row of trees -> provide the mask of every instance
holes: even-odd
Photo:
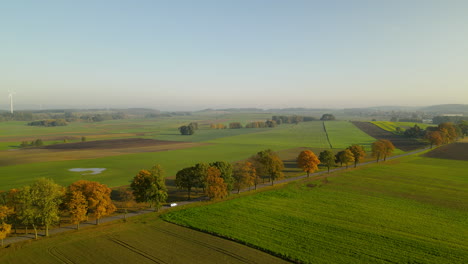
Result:
[[[78,229],[80,223],[86,220],[91,213],[96,219],[96,224],[99,224],[99,219],[114,212],[116,209],[110,198],[111,189],[104,185],[96,182],[81,180],[76,182],[65,188],[53,182],[53,180],[43,178],[36,180],[32,185],[10,190],[1,194],[0,199],[1,204],[0,209],[0,238],[3,240],[10,231],[12,227],[16,230],[19,226],[25,227],[27,233],[28,227],[33,227],[36,240],[38,236],[38,228],[43,227],[45,231],[45,236],[49,236],[49,226],[59,223],[61,216],[68,216],[71,223],[76,224]]]
[[[48,119],[46,120],[39,120],[30,122],[26,125],[31,126],[38,126],[51,127],[60,126],[64,126],[68,125],[65,119]]]
[[[318,165],[321,164],[327,167],[328,174],[330,172],[330,168],[334,166],[338,163],[342,166],[345,164],[347,168],[349,164],[354,162],[354,167],[367,155],[363,147],[359,145],[352,145],[346,149],[335,154],[330,150],[325,150],[319,153],[318,157],[310,150],[305,150],[300,153],[296,160],[299,168],[306,172],[308,177],[312,173],[318,170]]]

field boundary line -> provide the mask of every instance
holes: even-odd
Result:
[[[326,131],[325,121],[323,121],[323,128],[326,135],[327,141],[331,149],[333,149],[332,144],[331,144],[327,130]]]

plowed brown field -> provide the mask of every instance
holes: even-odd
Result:
[[[424,156],[432,158],[450,159],[455,160],[459,160],[468,161],[468,143],[464,143],[458,142],[442,146],[431,151],[425,154]]]

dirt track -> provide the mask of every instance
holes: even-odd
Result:
[[[107,140],[93,141],[70,143],[58,144],[50,145],[42,147],[43,149],[66,150],[79,150],[90,149],[88,150],[97,149],[114,149],[131,148],[144,147],[155,146],[179,144],[184,142],[170,141],[165,141],[149,139],[135,138],[129,138],[127,139],[119,139]]]
[[[457,160],[468,161],[468,143],[462,143],[459,142],[455,143],[442,146],[431,151],[423,155],[423,156],[433,158],[450,159]]]
[[[402,136],[394,134],[379,127],[369,122],[363,122],[353,121],[352,123],[360,129],[369,135],[377,139],[385,139],[391,141],[395,147],[404,151],[410,151],[423,148],[429,145],[428,144],[415,139]]]

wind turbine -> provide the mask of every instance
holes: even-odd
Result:
[[[15,93],[10,90],[9,89],[9,93],[10,107],[10,113],[13,114],[13,96]]]

